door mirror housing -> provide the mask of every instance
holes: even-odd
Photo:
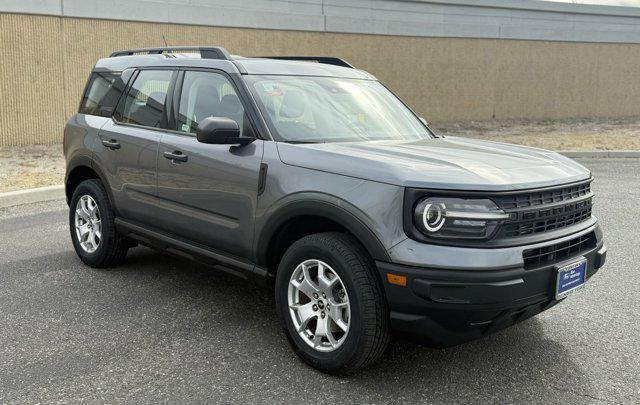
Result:
[[[209,144],[242,145],[246,145],[254,141],[254,138],[240,136],[240,129],[238,123],[232,119],[224,117],[208,117],[200,121],[196,130],[196,137],[199,142]]]

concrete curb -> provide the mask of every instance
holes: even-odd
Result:
[[[50,186],[38,188],[0,193],[0,208],[4,208],[12,206],[47,201],[65,199],[64,185],[53,185],[55,186]]]
[[[559,151],[558,153],[570,158],[640,158],[640,151],[614,150],[616,151]]]

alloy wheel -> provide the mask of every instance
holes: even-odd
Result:
[[[102,239],[102,228],[99,208],[97,202],[89,195],[83,195],[78,201],[76,205],[75,217],[74,221],[77,239],[83,250],[88,253],[94,253],[98,248]]]
[[[289,312],[295,328],[299,335],[308,345],[321,352],[330,352],[336,350],[345,340],[349,331],[351,317],[349,300],[345,286],[336,272],[327,263],[314,259],[301,262],[292,273],[288,288],[288,298]]]

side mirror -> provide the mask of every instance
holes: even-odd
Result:
[[[424,125],[428,127],[429,125],[426,119],[422,117],[419,117],[420,120]]]
[[[196,137],[199,142],[209,144],[247,145],[255,140],[253,138],[240,136],[240,130],[237,122],[229,118],[223,117],[207,117],[200,122],[196,130]]]

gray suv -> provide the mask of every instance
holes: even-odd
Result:
[[[286,336],[297,355],[313,367],[329,373],[347,374],[374,362],[384,352],[391,331],[416,336],[440,348],[475,339],[528,318],[550,308],[580,287],[604,264],[606,252],[601,231],[592,212],[591,173],[575,161],[546,150],[437,135],[399,99],[372,76],[335,57],[280,57],[248,58],[233,56],[220,46],[123,50],[98,61],[89,78],[77,115],[70,118],[65,129],[66,183],[71,237],[78,256],[86,265],[101,268],[119,264],[131,247],[142,244],[176,256],[200,262],[275,290],[275,304]]]

